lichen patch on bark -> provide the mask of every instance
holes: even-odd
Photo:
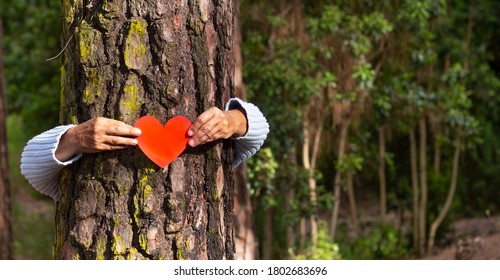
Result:
[[[177,234],[175,242],[177,250],[176,253],[177,259],[182,260],[189,260],[198,259],[197,248],[198,244],[196,242],[196,238],[194,232],[190,231],[185,231],[182,233]]]
[[[62,2],[62,6],[64,17],[66,24],[70,25],[74,23],[76,15],[76,12],[82,8],[83,2],[82,0],[63,0]]]
[[[79,51],[79,58],[82,65],[89,67],[95,67],[107,64],[106,57],[104,54],[104,45],[101,33],[97,30],[91,27],[91,25],[84,20],[83,20],[77,29],[77,36]]]
[[[113,237],[112,244],[112,252],[114,256],[119,255],[123,255],[129,251],[132,247],[133,234],[132,227],[130,223],[127,215],[123,213],[124,214],[115,214],[114,225],[112,236]]]
[[[134,18],[131,22],[125,44],[124,57],[125,64],[129,69],[134,70],[144,71],[150,66],[151,62],[151,56],[149,48],[148,30],[147,32],[148,24],[144,19],[140,18]]]
[[[139,115],[141,106],[145,103],[144,98],[144,89],[138,76],[134,74],[130,74],[125,83],[123,90],[123,94],[120,99],[119,103],[119,107],[120,117],[126,124],[132,124],[141,116]]]

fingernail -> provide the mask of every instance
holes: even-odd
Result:
[[[135,139],[132,139],[131,142],[132,145],[137,145],[138,143],[139,142]]]
[[[195,143],[194,140],[190,139],[188,142],[188,144],[192,147],[194,147]]]
[[[187,134],[189,135],[187,136],[191,136],[195,133],[191,130],[189,130]]]
[[[133,132],[138,135],[140,135],[142,133],[140,129],[136,128],[135,128]]]

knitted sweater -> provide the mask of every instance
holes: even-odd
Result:
[[[65,132],[74,125],[62,125],[42,133],[30,140],[25,147],[21,156],[21,172],[33,187],[40,192],[51,197],[57,202],[59,198],[58,181],[61,170],[66,166],[78,160],[83,154],[75,154],[70,160],[63,162],[59,161],[55,156],[55,152],[59,144],[60,139]],[[250,103],[245,102],[237,98],[232,98],[226,103],[225,110],[238,109],[243,109],[247,119],[247,133],[241,137],[234,138],[233,153],[234,164],[237,166],[256,153],[260,148],[264,142],[269,132],[269,126],[266,119],[261,112],[258,107]]]

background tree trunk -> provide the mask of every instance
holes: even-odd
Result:
[[[419,121],[419,135],[420,139],[419,141],[420,145],[419,149],[420,171],[420,186],[419,225],[419,244],[418,251],[420,255],[425,254],[426,236],[427,225],[426,221],[427,211],[427,156],[426,152],[427,148],[427,132],[426,121],[425,116],[422,116]]]
[[[80,123],[97,116],[102,116],[121,120],[132,125],[140,116],[151,115],[164,122],[175,115],[185,115],[192,121],[212,105],[221,108],[227,99],[233,95],[234,56],[233,51],[233,4],[232,0],[170,1],[165,0],[145,1],[136,0],[118,1],[83,1],[63,0],[64,43],[67,47],[63,54],[61,121],[65,123]],[[218,142],[188,150],[166,168],[160,169],[137,148],[85,155],[76,163],[63,170],[60,179],[62,197],[57,205],[56,224],[55,259],[234,259],[233,192],[232,150],[230,141]]]
[[[350,210],[352,225],[352,231],[355,237],[359,237],[359,223],[358,214],[355,196],[353,184],[353,175],[351,171],[350,171],[346,173],[346,183]]]
[[[418,174],[417,159],[417,146],[415,132],[414,128],[411,128],[409,134],[410,150],[411,172],[412,196],[413,197],[412,204],[412,217],[413,222],[412,226],[413,236],[413,248],[416,253],[418,251],[419,237],[419,197],[420,199],[419,192]]]
[[[236,168],[236,173],[234,211],[236,216],[235,225],[235,242],[236,250],[235,259],[240,260],[255,260],[258,256],[258,241],[255,234],[254,222],[250,197],[247,185],[247,177],[246,164],[245,162]],[[243,62],[241,50],[242,38],[241,36],[240,13],[241,0],[234,0],[235,11],[234,24],[235,28],[234,35],[235,75],[234,73],[234,79],[235,95],[243,100],[246,100],[246,91],[243,79]]]
[[[451,178],[450,186],[447,197],[442,208],[437,217],[432,223],[429,231],[428,244],[428,252],[431,253],[434,247],[436,233],[439,226],[440,226],[447,214],[453,201],[454,196],[456,191],[457,180],[458,174],[458,169],[460,158],[460,145],[456,146],[453,159],[453,164]]]
[[[340,208],[341,190],[342,171],[337,168],[334,180],[334,205],[332,210],[331,221],[329,229],[330,236],[332,241],[334,241],[335,237],[338,220],[339,210]],[[343,159],[348,139],[348,131],[350,124],[350,119],[342,121],[341,128],[339,139],[338,158],[339,163]]]
[[[320,142],[323,128],[323,119],[319,120],[317,124],[313,124],[307,120],[308,116],[305,113],[303,123],[303,143],[302,148],[303,166],[308,172],[308,182],[310,201],[310,207],[311,209],[309,217],[310,226],[311,244],[315,245],[317,244],[318,228],[318,215],[317,211],[318,207],[317,188],[317,182],[315,176],[316,168],[316,164],[320,146]],[[301,244],[307,242],[307,231],[304,231],[304,234],[301,234]],[[311,147],[312,149],[312,155],[311,152]]]
[[[11,211],[9,170],[8,159],[6,124],[7,115],[5,85],[3,65],[3,34],[2,19],[0,16],[0,259],[4,260],[7,259],[12,259],[12,245]]]
[[[297,235],[300,234],[300,226],[295,222],[288,222],[285,227],[286,235],[286,243],[288,249],[292,248],[291,253],[293,255],[295,255],[295,250],[297,247]],[[296,187],[287,187],[283,189],[285,199],[284,204],[286,213],[290,213],[294,209],[292,204],[296,198]],[[295,149],[292,149],[290,156],[284,164],[288,164],[292,166],[297,166],[296,158],[297,158]],[[303,248],[300,248],[305,244],[301,244],[306,240],[299,238],[299,245],[298,252],[301,252]]]
[[[274,206],[268,206],[264,214],[264,220],[263,235],[265,238],[262,243],[262,257],[260,257],[264,260],[269,260],[273,258],[274,234],[273,236],[274,222]]]
[[[386,193],[387,193],[386,187],[385,164],[385,127],[381,126],[378,130],[379,136],[379,155],[380,159],[379,168],[379,177],[380,191],[379,189],[380,197],[380,218],[382,223],[385,223],[386,219],[387,205]]]

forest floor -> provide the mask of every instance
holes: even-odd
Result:
[[[432,253],[420,258],[424,260],[450,260],[461,259],[484,260],[500,260],[500,215],[486,217],[462,218],[455,221],[447,228],[448,232],[436,245]],[[359,189],[356,198],[358,206],[358,216],[359,222],[368,228],[379,220],[379,203],[376,197],[367,192],[363,192]],[[410,233],[412,220],[411,213],[397,213],[389,211],[386,218],[388,223],[392,225],[404,234]],[[349,207],[346,202],[341,208],[339,215],[339,224],[349,225],[351,222]],[[330,216],[330,211],[322,214],[324,219]],[[347,197],[342,197],[343,201],[348,201]],[[363,235],[369,234],[369,232],[364,232]],[[439,229],[443,231],[443,226]]]
[[[424,258],[428,260],[446,260],[461,259],[484,260],[500,260],[500,216],[494,216],[496,217],[482,218],[477,218],[461,219],[454,223],[453,228],[453,234],[448,237],[451,245],[439,249],[433,254]]]

